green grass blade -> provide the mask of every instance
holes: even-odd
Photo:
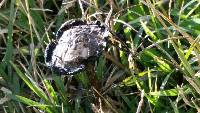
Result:
[[[39,102],[34,101],[28,98],[17,95],[9,95],[9,97],[13,100],[20,102],[21,102],[30,106],[34,107],[38,107],[39,109],[47,111],[49,113],[54,113],[48,108],[52,106],[50,105],[42,104]]]
[[[49,94],[50,94],[50,98],[53,104],[56,104],[54,105],[58,104],[58,100],[57,95],[54,89],[50,83],[48,82],[50,81],[44,80],[44,83]]]
[[[36,83],[32,80],[31,79],[30,77],[29,77],[25,74],[12,62],[9,63],[13,66],[13,67],[15,70],[17,74],[29,87],[32,91],[45,101],[48,102],[49,102],[49,100],[45,93],[44,92],[40,87],[38,87],[37,83]]]

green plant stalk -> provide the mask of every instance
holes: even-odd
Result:
[[[7,44],[6,53],[3,59],[3,62],[4,60],[6,65],[3,67],[4,69],[7,65],[8,69],[8,74],[10,78],[12,74],[11,75],[12,70],[10,64],[9,66],[9,61],[12,60],[13,46],[13,27],[14,19],[16,18],[13,18],[15,14],[14,12],[15,12],[14,6],[15,4],[15,0],[11,0],[10,9],[10,14],[9,18],[8,31]]]

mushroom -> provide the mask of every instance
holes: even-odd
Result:
[[[45,52],[45,61],[47,66],[51,68],[56,72],[60,74],[70,75],[78,72],[85,69],[87,64],[90,62],[94,62],[100,55],[104,49],[106,45],[106,36],[107,38],[109,32],[107,28],[98,21],[94,22],[88,23],[80,19],[72,19],[62,24],[56,34],[56,39],[47,46]]]

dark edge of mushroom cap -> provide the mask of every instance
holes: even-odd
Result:
[[[49,43],[46,48],[45,53],[45,62],[49,68],[50,66],[51,68],[52,62],[51,63],[52,59],[53,52],[56,47],[56,42],[54,41],[50,43]]]
[[[70,75],[75,74],[81,71],[85,68],[85,65],[80,65],[77,69],[77,70],[72,69],[68,68],[64,68],[52,66],[51,69],[52,67],[53,71],[57,73],[57,74],[64,75]],[[73,71],[72,72],[72,70],[73,70]]]
[[[57,32],[56,35],[56,39],[59,40],[59,39],[62,35],[64,31],[69,30],[71,27],[76,26],[82,25],[86,25],[88,24],[84,21],[80,19],[73,19],[66,21],[64,24],[63,23]]]

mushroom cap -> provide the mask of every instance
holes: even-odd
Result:
[[[105,37],[109,36],[108,35],[108,31],[105,26],[102,25],[98,22],[89,23],[89,24],[79,19],[75,19],[77,20],[70,20],[62,24],[60,28],[56,34],[56,40],[50,43],[47,47],[45,53],[45,61],[47,66],[51,68],[55,71],[61,74],[65,74],[67,75],[74,74],[82,70],[87,66],[85,65],[91,61],[93,62],[95,61],[90,59],[95,59],[99,57],[103,50],[106,45]]]

